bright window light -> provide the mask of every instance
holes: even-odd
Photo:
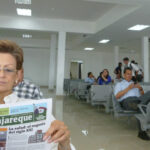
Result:
[[[104,40],[99,41],[99,43],[103,43],[104,44],[109,42],[111,40],[107,39],[102,39]]]
[[[129,30],[136,31],[140,31],[145,29],[149,27],[150,27],[149,25],[136,25],[127,29]]]
[[[23,4],[30,5],[32,3],[31,0],[15,0],[15,4]]]
[[[32,14],[32,13],[31,9],[27,9],[17,8],[16,10],[18,15],[27,16],[31,16]]]
[[[23,34],[22,37],[25,38],[32,38],[32,35],[28,34]]]
[[[85,47],[87,48],[84,48],[84,50],[91,51],[95,49],[90,47]]]

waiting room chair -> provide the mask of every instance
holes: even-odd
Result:
[[[135,117],[139,120],[141,125],[141,129],[144,131],[148,131],[146,130],[150,129],[150,103],[147,105],[143,105],[139,104],[138,106],[142,114],[136,114]]]
[[[124,110],[121,106],[119,102],[115,97],[113,93],[112,95],[112,99],[113,107],[114,117],[116,117],[116,118],[125,116],[130,117],[135,115],[136,114],[140,114],[136,111]]]
[[[90,86],[90,84],[88,83],[82,82],[78,82],[78,86],[75,92],[75,97],[78,99],[83,99],[87,100],[89,97],[89,93],[88,86]]]
[[[110,106],[112,91],[112,85],[92,85],[90,90],[91,100],[91,105],[103,105],[105,106],[105,110],[107,113],[110,112]]]

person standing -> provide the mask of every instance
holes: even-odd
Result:
[[[115,68],[114,72],[116,75],[116,79],[118,79],[122,78],[122,64],[123,63],[119,62],[117,67]]]
[[[124,69],[129,67],[130,69],[131,67],[132,73],[132,79],[135,83],[137,81],[136,77],[136,73],[139,72],[140,69],[139,69],[137,65],[131,62],[130,62],[128,57],[125,57],[123,60],[125,67],[124,65]]]

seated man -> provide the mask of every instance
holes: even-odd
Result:
[[[120,103],[122,107],[126,110],[133,110],[138,111],[138,104],[145,104],[145,105],[149,103],[150,99],[150,92],[148,92],[144,94],[144,92],[142,88],[139,84],[135,84],[131,79],[132,79],[132,69],[128,67],[124,69],[124,80],[116,84],[114,91],[114,94],[116,98]],[[142,132],[140,125],[139,126],[140,128],[138,136],[143,139],[146,140],[150,140],[146,132]]]
[[[39,99],[42,99],[43,97],[43,96],[42,92],[41,92],[39,87],[30,81],[22,78],[24,77],[23,73],[24,75],[23,70],[24,69],[22,69],[20,74],[19,77],[19,81],[15,84],[17,84],[13,89],[14,92],[16,93],[17,97],[21,98],[30,99],[37,99],[35,100]]]
[[[86,84],[87,83],[93,84],[96,83],[96,79],[92,73],[93,72],[88,72],[88,76],[85,80]]]

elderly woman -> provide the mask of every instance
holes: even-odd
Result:
[[[20,74],[21,74],[22,64],[23,66],[23,52],[21,48],[13,42],[5,40],[0,40],[0,104],[2,104],[15,103],[24,100],[17,97],[15,97],[13,92],[12,91],[14,86],[18,83]],[[62,150],[71,150],[70,145],[70,135],[69,131],[67,127],[63,122],[55,120],[55,121],[52,122],[44,137],[44,140],[46,140],[50,143],[53,142],[58,143],[58,148],[55,149]]]

